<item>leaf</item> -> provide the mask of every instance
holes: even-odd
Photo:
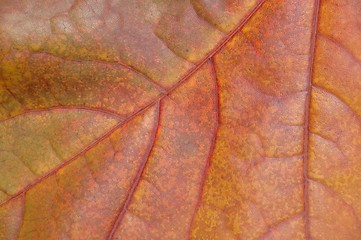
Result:
[[[104,0],[46,1],[0,0],[0,206],[0,239],[273,239],[361,239],[361,17],[360,1],[325,0],[321,1],[273,0],[108,1]]]

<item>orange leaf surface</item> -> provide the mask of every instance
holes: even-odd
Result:
[[[361,2],[357,0],[202,0],[168,1],[151,0],[137,1],[103,0],[0,0],[0,239],[80,239],[172,239],[231,240],[236,239],[299,240],[361,240]]]

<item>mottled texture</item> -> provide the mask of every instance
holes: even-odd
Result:
[[[200,0],[170,1],[156,0],[134,1],[106,0],[0,0],[0,240],[24,239],[59,240],[139,239],[262,240],[361,240],[361,3],[357,0]]]
[[[202,195],[202,200],[193,224],[192,239],[257,239],[261,236],[266,236],[281,223],[289,221],[296,229],[289,239],[304,239],[302,217],[304,201],[303,194],[303,172],[304,114],[308,80],[308,58],[312,12],[312,2],[298,3],[299,11],[288,11],[299,1],[267,1],[240,32],[236,34],[214,58],[215,68],[218,77],[220,97],[220,125],[209,171]],[[299,45],[290,44],[298,41]]]

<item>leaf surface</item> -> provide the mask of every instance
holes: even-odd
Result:
[[[0,239],[308,239],[361,239],[361,64],[361,4],[356,0],[345,1],[337,0],[270,0],[108,1],[104,0],[42,1],[0,0],[0,225]]]

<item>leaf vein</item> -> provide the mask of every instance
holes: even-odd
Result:
[[[312,29],[310,41],[311,43],[310,48],[309,65],[308,82],[306,100],[305,104],[304,119],[304,128],[303,165],[303,181],[304,183],[303,188],[304,214],[305,226],[305,230],[306,240],[311,240],[310,227],[309,193],[308,170],[309,154],[310,132],[310,107],[311,103],[312,79],[313,77],[316,45],[317,38],[318,22],[320,3],[320,0],[315,0],[314,5],[314,11],[312,23]]]
[[[64,162],[45,175],[37,179],[28,185],[23,189],[14,195],[10,198],[0,203],[0,207],[12,200],[20,196],[21,194],[26,192],[42,181],[55,174],[61,169],[65,167],[80,156],[91,149],[99,143],[110,136],[115,131],[123,126],[134,118],[148,109],[152,106],[158,103],[164,98],[181,86],[200,68],[211,58],[220,51],[221,51],[225,44],[236,34],[240,31],[243,27],[261,7],[267,0],[262,0],[247,14],[235,28],[235,29],[228,34],[204,59],[197,64],[191,69],[175,84],[159,97],[133,113],[128,117],[114,126],[100,137],[90,144],[77,154],[68,160]]]
[[[116,231],[120,225],[130,204],[132,200],[136,190],[139,185],[146,166],[153,151],[155,144],[160,124],[161,113],[160,108],[161,108],[161,104],[159,101],[158,106],[158,115],[156,120],[151,143],[148,148],[147,154],[144,161],[142,163],[138,170],[136,175],[130,188],[127,196],[119,211],[115,220],[107,237],[108,240],[114,239],[113,238]]]

